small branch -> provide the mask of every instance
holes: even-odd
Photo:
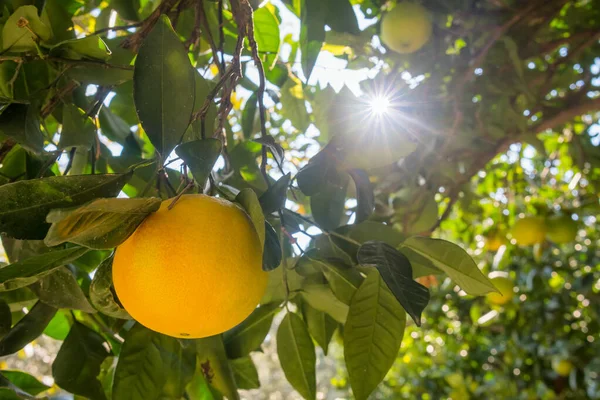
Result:
[[[600,97],[595,99],[579,104],[567,109],[563,109],[555,115],[548,119],[543,121],[537,125],[533,126],[532,129],[534,132],[539,133],[544,131],[566,123],[575,117],[592,111],[596,111],[600,110]]]
[[[224,35],[224,29],[223,12],[224,4],[223,0],[218,0],[218,12],[219,34],[219,44],[218,48],[220,53],[220,57],[221,70],[225,70],[224,49],[225,38]]]
[[[200,8],[200,20],[204,28],[204,32],[211,48],[212,53],[214,61],[218,68],[221,79],[225,74],[225,70],[224,66],[219,61],[219,56],[218,49],[216,45],[210,29],[210,26],[206,17],[205,9],[203,0],[199,0]]]
[[[194,184],[192,180],[187,186],[185,186],[183,190],[178,194],[177,195],[169,205],[168,208],[168,210],[170,210],[174,207],[177,202],[188,190],[194,186]]]
[[[178,0],[163,0],[157,8],[151,13],[149,17],[140,24],[141,28],[132,35],[122,42],[122,47],[130,49],[136,52],[143,40],[149,33],[152,29],[162,14],[166,13],[171,10]]]
[[[80,85],[75,80],[72,80],[64,86],[58,93],[56,93],[42,109],[40,113],[43,120],[50,115],[53,111],[55,107],[59,104],[63,97],[71,92]]]
[[[95,31],[90,35],[97,35],[111,31],[115,31],[128,30],[132,28],[136,28],[141,26],[144,22],[145,21],[140,21],[140,22],[128,25],[118,26],[109,27],[100,29]]]

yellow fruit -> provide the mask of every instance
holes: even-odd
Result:
[[[488,251],[497,251],[505,242],[505,238],[499,233],[494,233],[487,237],[486,238],[486,247]]]
[[[578,224],[569,215],[558,215],[549,217],[546,221],[547,229],[547,236],[550,241],[560,244],[568,243],[574,241],[576,237],[578,229]]]
[[[410,2],[400,2],[394,8],[383,16],[381,27],[381,39],[384,44],[394,51],[401,54],[412,53],[418,50],[426,44],[430,38],[432,33],[432,23],[431,18],[427,10],[419,4]]]
[[[499,276],[490,279],[492,283],[501,293],[494,292],[488,293],[486,297],[489,302],[495,305],[503,305],[511,301],[514,295],[514,291],[513,290],[514,286],[513,281],[506,277]]]
[[[568,376],[571,372],[573,368],[573,364],[570,361],[562,359],[556,359],[552,361],[552,369],[559,375],[564,377]]]
[[[234,204],[222,199],[203,195],[183,195],[172,209],[167,209],[173,200],[165,200],[158,211],[148,217],[126,241],[117,248],[113,264],[113,282],[119,300],[132,317],[148,328],[174,337],[199,338],[219,334],[239,324],[254,310],[266,290],[268,275],[262,269],[262,247],[257,233],[247,214]]]
[[[546,226],[543,218],[539,217],[526,217],[517,221],[513,227],[511,233],[513,238],[516,240],[517,244],[525,246],[541,243],[544,241],[546,233]]]

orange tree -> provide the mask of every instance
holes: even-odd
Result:
[[[423,1],[420,7],[370,0],[232,1],[14,1],[1,2],[0,229],[9,264],[0,269],[2,307],[0,355],[13,354],[43,333],[64,341],[51,367],[56,385],[67,391],[90,399],[238,398],[238,390],[260,386],[250,354],[261,346],[277,313],[282,320],[277,329],[278,356],[287,380],[305,398],[316,398],[315,344],[326,351],[336,330],[343,346],[345,368],[354,398],[365,399],[375,390],[434,397],[505,396],[596,395],[594,361],[598,276],[595,232],[599,157],[595,113],[600,109],[598,49],[600,8],[594,1]],[[269,281],[259,306],[240,324],[215,336],[187,339],[163,335],[135,322],[119,300],[112,283],[112,250],[128,239],[128,254],[135,254],[136,228],[156,215],[163,198],[173,207],[195,192],[226,199],[244,209],[262,248],[262,267]],[[188,246],[160,256],[181,268],[180,259],[198,251],[198,260],[230,260],[239,245],[207,211],[201,208],[177,229],[156,232],[155,246],[171,241]],[[309,84],[326,52],[346,62],[346,70],[366,70],[360,93]],[[198,271],[179,270],[158,293],[181,294],[213,299],[228,296],[229,286],[221,283],[195,292],[188,287]],[[22,373],[11,371],[2,374],[2,396],[27,399],[43,390]],[[496,290],[486,273],[506,273],[515,283],[513,299],[491,309],[479,296]],[[521,216],[533,216],[563,244],[559,248],[539,234],[510,230]],[[188,317],[210,325],[230,309],[211,310],[211,315],[176,306],[159,318]],[[581,220],[576,245],[569,230],[557,236],[555,219]],[[433,275],[443,285],[429,288],[415,280]],[[393,16],[391,28],[379,39],[381,21]],[[570,361],[576,368],[563,364],[551,373],[551,362]],[[514,246],[520,236],[526,237],[527,247]],[[431,356],[412,357],[421,347]],[[223,278],[239,284],[240,274]],[[223,273],[211,265],[210,278]],[[216,232],[221,240],[202,240]],[[198,223],[198,215],[206,215],[206,224]],[[403,343],[402,360],[394,363]],[[393,365],[385,385],[378,386]],[[483,253],[487,245],[499,253]]]

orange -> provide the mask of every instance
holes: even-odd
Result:
[[[505,239],[500,233],[496,232],[486,237],[485,240],[487,250],[493,252],[498,250],[505,243]]]
[[[552,369],[559,375],[564,377],[569,376],[573,368],[573,365],[571,361],[564,359],[553,359],[552,362]]]
[[[526,246],[541,243],[545,240],[546,230],[545,220],[542,217],[532,216],[530,217],[525,217],[517,221],[514,225],[511,231],[512,236],[519,245]]]
[[[167,335],[184,338],[199,338],[219,334],[239,324],[256,308],[267,287],[267,273],[262,270],[262,246],[258,235],[248,215],[235,204],[219,198],[202,195],[183,195],[172,209],[167,209],[173,200],[163,201],[159,210],[147,217],[132,235],[117,248],[113,264],[113,283],[120,302],[133,318],[148,328]]]

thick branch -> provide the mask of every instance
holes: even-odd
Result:
[[[546,119],[533,127],[533,129],[537,134],[544,131],[566,123],[573,119],[574,117],[593,111],[600,111],[600,97],[583,103],[579,104],[567,109],[562,110],[555,115],[548,119]]]

